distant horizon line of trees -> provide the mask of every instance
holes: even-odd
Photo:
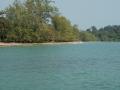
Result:
[[[98,29],[94,26],[93,26],[90,28],[85,31],[88,32],[94,35],[95,36],[97,41],[120,41],[120,25],[109,25]]]
[[[120,26],[107,26],[103,28],[98,29],[94,26],[84,31],[80,31],[80,30],[77,25],[72,25],[70,21],[65,17],[59,14],[60,13],[58,9],[54,4],[52,0],[24,0],[24,2],[21,2],[21,0],[14,0],[14,3],[8,7],[3,10],[0,11],[0,42],[13,42],[32,43],[53,42],[62,42],[81,41],[120,41]]]

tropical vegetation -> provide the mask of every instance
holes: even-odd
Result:
[[[86,30],[80,30],[77,25],[72,25],[69,19],[68,19],[64,16],[61,15],[58,9],[55,5],[54,1],[50,0],[23,0],[25,1],[19,0],[15,0],[14,3],[7,7],[3,10],[0,11],[0,42],[12,42],[29,43],[33,43],[52,42],[62,42],[81,41],[120,41],[120,27],[119,25],[111,26],[107,26],[103,28],[98,29],[94,26]]]

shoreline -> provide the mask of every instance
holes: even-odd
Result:
[[[80,44],[84,42],[80,41],[78,42],[54,42],[40,43],[21,43],[9,42],[11,43],[0,42],[0,47],[3,46],[24,46],[37,45],[54,45],[67,44]]]

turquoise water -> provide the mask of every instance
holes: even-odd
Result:
[[[0,90],[120,90],[120,43],[82,43],[84,44],[72,45],[42,45],[26,47],[18,46],[20,47],[1,47],[0,50]]]

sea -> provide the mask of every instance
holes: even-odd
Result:
[[[0,47],[0,90],[120,90],[120,43],[118,42],[84,42],[86,43],[74,44],[55,44],[51,45],[47,44],[48,45],[39,44],[41,45],[22,46],[4,47]]]

